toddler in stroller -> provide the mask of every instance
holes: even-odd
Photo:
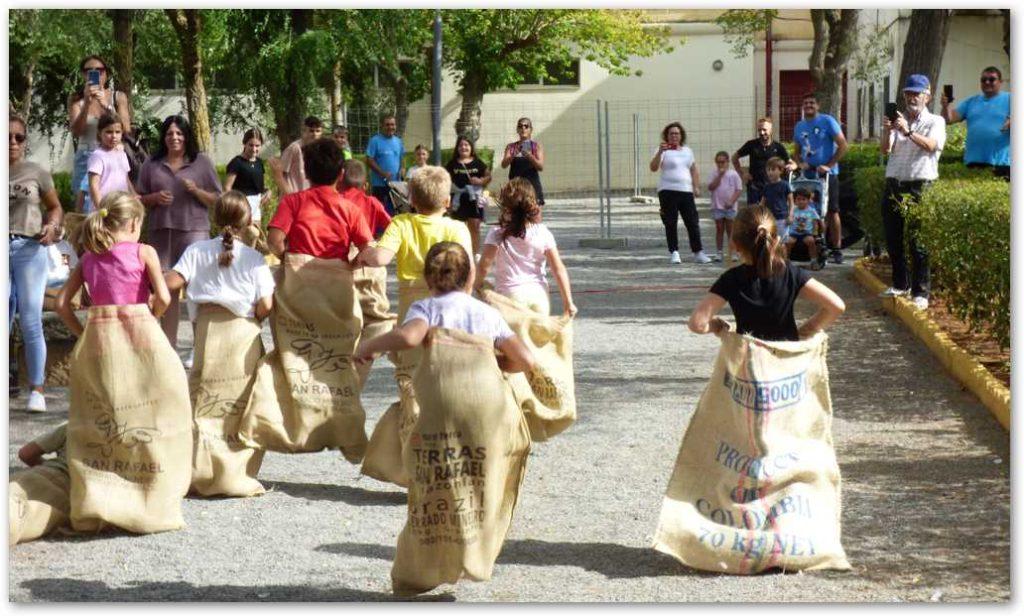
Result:
[[[827,211],[828,203],[828,185],[827,178],[816,177],[810,178],[799,176],[795,178],[791,175],[790,182],[794,198],[794,209],[788,237],[786,243],[789,259],[793,261],[811,261],[811,270],[820,270],[826,263],[826,251],[823,220]]]

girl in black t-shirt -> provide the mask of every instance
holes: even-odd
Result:
[[[725,272],[712,286],[709,292],[696,307],[689,321],[689,329],[697,334],[719,333],[729,326],[716,315],[727,302],[730,306],[736,319],[736,331],[762,340],[791,341],[808,338],[832,323],[845,311],[845,303],[832,290],[814,279],[805,271],[785,260],[781,241],[777,233],[773,214],[762,205],[742,209],[735,220],[731,240],[733,248],[741,257],[743,263]],[[797,296],[818,305],[818,311],[798,328],[794,316],[794,306]]]
[[[262,208],[269,199],[269,192],[265,191],[264,180],[264,166],[259,154],[264,141],[264,137],[258,128],[251,128],[243,134],[243,149],[242,154],[231,159],[226,168],[226,178],[224,184],[224,192],[234,189],[245,195],[249,203],[253,221],[260,225]]]
[[[491,179],[491,172],[485,163],[476,156],[474,145],[466,137],[460,136],[456,141],[452,157],[445,166],[452,180],[451,218],[465,222],[470,232],[474,254],[479,254],[479,233],[484,214],[480,198],[484,188]]]

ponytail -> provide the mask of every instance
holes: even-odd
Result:
[[[233,246],[234,248],[234,233],[230,225],[223,228],[222,241],[222,247],[223,249],[218,258],[219,267],[227,267],[232,264],[234,257]]]
[[[762,205],[741,209],[733,224],[733,240],[739,250],[752,262],[756,275],[760,278],[770,278],[782,272],[785,267],[785,259],[782,252],[782,243],[777,233],[775,220],[770,210]]]
[[[98,205],[97,209],[87,216],[78,231],[78,241],[84,249],[95,254],[102,254],[108,252],[115,242],[113,233],[121,229],[133,220],[141,221],[144,215],[144,208],[137,197],[129,193],[121,191],[114,191],[105,196]]]
[[[82,247],[89,252],[99,255],[108,252],[115,242],[112,233],[105,225],[105,217],[109,215],[107,209],[100,208],[90,213],[80,228],[80,239]]]

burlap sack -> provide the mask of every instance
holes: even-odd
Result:
[[[300,254],[287,254],[279,272],[279,280],[274,295],[275,309],[270,321],[276,347],[259,361],[255,383],[239,425],[239,438],[248,446],[288,453],[311,452],[339,448],[346,459],[354,463],[361,461],[366,448],[365,415],[360,401],[358,380],[352,357],[362,326],[361,312],[355,293],[350,265],[338,259],[322,259]]]
[[[424,355],[415,375],[414,390],[421,409],[403,458],[410,479],[407,522],[400,535],[391,577],[394,591],[401,594],[421,593],[444,583],[453,583],[463,576],[473,580],[489,579],[511,522],[530,447],[529,429],[497,364],[492,341],[458,331],[433,328],[426,341]]]
[[[397,315],[391,312],[386,288],[387,278],[387,272],[386,267],[362,267],[353,269],[353,280],[362,313],[363,323],[360,340],[368,340],[387,333],[394,327]],[[373,362],[356,364],[356,368],[360,386],[364,386]],[[350,251],[350,261],[360,252],[354,244]]]
[[[34,540],[46,535],[61,527],[68,526],[70,513],[70,481],[67,470],[63,464],[57,464],[47,461],[42,464],[26,470],[17,472],[10,477],[9,488],[9,546]]]
[[[777,567],[783,570],[846,569],[850,567],[840,541],[840,475],[831,439],[832,410],[826,361],[827,339],[825,333],[801,342],[767,342],[726,331],[710,381],[687,428],[663,504],[653,546],[694,568],[723,573],[750,574]]]
[[[408,479],[403,466],[403,449],[418,415],[418,407],[413,391],[412,379],[422,353],[421,347],[392,353],[388,356],[395,367],[395,378],[398,386],[400,398],[387,409],[378,422],[370,438],[361,470],[362,474],[404,487],[408,487]],[[399,281],[399,310],[397,323],[400,325],[412,303],[429,296],[430,292],[424,281]]]
[[[517,399],[526,417],[533,442],[544,441],[568,428],[576,420],[576,401],[574,391],[573,352],[573,331],[572,318],[567,316],[553,316],[538,314],[520,303],[491,290],[482,290],[481,299],[498,310],[511,328],[533,355],[536,364],[530,372],[507,375]]]
[[[181,503],[190,483],[193,446],[192,416],[186,375],[180,359],[146,305],[94,306],[89,309],[85,330],[73,352],[71,362],[69,420],[67,430],[67,455],[71,484],[71,524],[76,531],[95,531],[111,525],[142,534],[183,528]]]
[[[264,488],[256,478],[265,452],[245,445],[238,437],[238,425],[250,394],[259,360],[264,354],[260,324],[255,318],[243,318],[216,304],[201,304],[195,328],[195,357],[189,380],[194,418],[195,442],[191,490],[203,496],[250,496],[264,493]]]

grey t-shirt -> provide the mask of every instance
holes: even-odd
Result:
[[[10,233],[32,236],[41,234],[43,215],[42,196],[55,188],[51,174],[41,166],[34,162],[21,160],[9,169],[9,213]]]

